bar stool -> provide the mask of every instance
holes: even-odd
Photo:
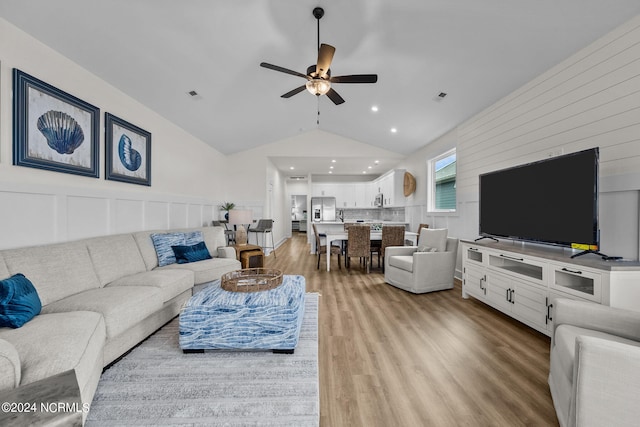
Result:
[[[249,228],[248,232],[251,233],[262,233],[263,237],[263,244],[262,246],[264,252],[267,248],[271,248],[273,250],[274,258],[276,258],[274,242],[272,230],[273,223],[273,219],[260,219],[256,227],[254,228]],[[268,233],[271,237],[272,242],[271,246],[267,246],[266,236]],[[258,235],[256,234],[256,245],[260,244],[259,243]]]

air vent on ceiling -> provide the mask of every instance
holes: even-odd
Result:
[[[305,180],[308,178],[305,176],[290,176],[289,179],[294,180]]]
[[[439,102],[443,100],[447,95],[448,94],[444,92],[440,92],[435,96],[434,96],[433,100]]]

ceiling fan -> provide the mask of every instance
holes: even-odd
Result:
[[[318,55],[317,64],[312,65],[307,68],[307,74],[303,74],[286,68],[264,62],[260,63],[260,66],[266,68],[304,78],[308,81],[303,85],[280,96],[283,98],[289,98],[307,89],[311,93],[317,96],[326,94],[333,103],[337,105],[344,103],[345,101],[331,86],[332,83],[377,83],[377,74],[367,74],[336,76],[332,77],[330,67],[335,51],[335,47],[327,44],[320,44],[320,20],[324,14],[324,10],[320,7],[313,8],[313,16],[317,19],[318,49]]]

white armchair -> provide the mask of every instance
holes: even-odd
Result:
[[[423,293],[453,288],[455,268],[457,256],[458,238],[446,237],[446,229],[425,229],[421,230],[419,241],[425,245],[439,250],[435,252],[420,252],[418,246],[395,246],[387,247],[385,251],[385,282],[399,288],[415,293]],[[440,243],[434,242],[439,239]]]
[[[640,312],[618,309],[593,303],[558,298],[554,303],[556,308],[551,346],[550,371],[548,380],[553,401],[561,427],[619,426],[637,426],[640,419],[640,407],[638,399],[640,392]]]

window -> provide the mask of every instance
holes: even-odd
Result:
[[[429,161],[430,190],[429,199],[429,203],[430,211],[456,211],[456,150],[453,149]]]

